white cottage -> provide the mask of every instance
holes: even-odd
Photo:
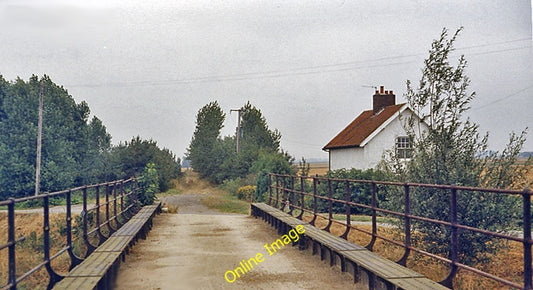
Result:
[[[379,91],[377,89],[373,97],[373,109],[364,111],[352,122],[326,145],[323,149],[329,153],[329,164],[330,170],[334,170],[344,168],[348,169],[350,168],[365,169],[374,168],[381,160],[383,155],[386,150],[395,150],[398,157],[406,159],[411,158],[412,148],[411,141],[402,125],[415,113],[410,109],[406,103],[400,104],[395,104],[395,96],[392,91],[385,91],[382,85]]]

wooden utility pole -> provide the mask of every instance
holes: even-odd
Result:
[[[37,148],[36,167],[35,190],[35,195],[38,195],[40,191],[40,181],[41,159],[42,136],[43,116],[43,84],[41,79],[40,86],[39,100],[38,119],[38,125]]]
[[[238,123],[236,131],[236,150],[238,154],[240,151],[240,144],[241,126],[241,109],[234,109],[230,110],[230,112],[237,111],[238,113]]]

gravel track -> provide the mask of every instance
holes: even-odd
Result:
[[[135,245],[120,268],[115,289],[291,289],[354,289],[353,278],[336,268],[332,268],[316,256],[311,256],[310,251],[299,251],[296,247],[286,246],[269,257],[263,245],[272,242],[280,237],[277,231],[261,220],[246,215],[234,214],[223,214],[205,207],[201,202],[202,194],[189,193],[164,198],[164,202],[179,205],[178,214],[161,214],[155,217],[154,226],[146,240],[142,240]],[[240,261],[253,257],[258,253],[264,254],[264,260],[231,284],[224,279],[224,273],[239,266]]]

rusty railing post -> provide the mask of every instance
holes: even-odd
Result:
[[[451,190],[450,207],[451,232],[451,260],[450,271],[448,275],[444,280],[439,283],[449,288],[453,288],[453,281],[458,270],[458,265],[457,267],[458,259],[458,231],[457,224],[458,226],[457,213],[457,190],[454,185]]]
[[[113,196],[113,208],[114,214],[113,218],[115,222],[115,228],[118,229],[124,224],[120,221],[118,213],[117,214],[118,209],[117,207],[118,205],[117,191],[119,187],[119,183],[117,182],[116,181],[113,185],[113,190],[112,188]]]
[[[126,217],[126,213],[124,213],[124,201],[125,193],[124,184],[124,180],[121,180],[120,183],[119,190],[120,188],[119,194],[120,192],[120,215],[123,221],[125,221],[129,219],[129,218]]]
[[[301,220],[302,220],[304,212],[304,177],[302,176],[300,176],[300,210],[300,214],[296,217]]]
[[[63,278],[55,272],[51,266],[50,253],[50,234],[49,211],[49,206],[50,204],[49,199],[49,195],[45,194],[43,197],[43,252],[44,256],[43,261],[45,263],[45,267],[48,273],[49,277],[49,281],[48,288],[51,289],[56,283]]]
[[[276,202],[274,207],[277,208],[278,208],[279,196],[279,176],[277,175],[275,175],[276,183]]]
[[[100,245],[108,238],[103,235],[103,234],[101,230],[101,221],[100,214],[101,216],[100,209],[101,205],[100,200],[100,186],[102,185],[97,185],[95,189],[96,207],[96,226],[98,238],[99,240],[98,245]]]
[[[313,218],[310,222],[311,225],[315,226],[315,222],[317,217],[317,177],[313,177]]]
[[[109,196],[111,192],[109,184],[106,184],[105,191],[106,213],[105,211],[106,224],[109,232],[109,236],[110,236],[114,233],[115,229],[111,226],[110,214],[109,209],[110,205],[109,204]]]
[[[70,189],[67,191],[66,198],[66,229],[68,253],[70,258],[71,262],[69,269],[69,271],[82,262],[82,260],[74,254],[73,250],[72,239],[72,216],[71,209],[72,205],[71,200],[72,191]]]
[[[83,232],[82,236],[87,248],[85,256],[84,255],[85,258],[91,254],[96,248],[96,247],[91,244],[89,240],[88,233],[88,224],[87,197],[87,186],[86,186],[82,189],[83,201],[83,209],[81,214],[83,219],[82,224],[82,228]]]
[[[372,207],[371,205],[372,221],[372,236],[371,240],[367,246],[365,247],[369,250],[372,251],[375,242],[377,237],[377,210],[376,212],[377,204],[377,186],[376,184],[373,180],[371,183],[371,199]]]
[[[527,187],[522,194],[523,200],[523,242],[524,264],[524,289],[533,289],[532,276],[532,250],[531,227],[531,193]]]
[[[295,188],[294,184],[295,179],[294,176],[291,176],[290,179],[289,187],[289,191],[288,202],[289,210],[288,214],[292,216],[292,213],[294,209],[294,203],[293,205],[294,199],[294,192]]]
[[[333,204],[332,197],[332,192],[331,179],[326,180],[328,181],[328,222],[327,226],[322,230],[324,230],[329,232],[332,224],[333,215],[332,208]]]
[[[273,174],[269,173],[268,177],[268,181],[269,197],[267,205],[268,203],[268,205],[272,205],[272,197],[273,193],[272,188],[272,175]]]
[[[411,229],[410,216],[409,218],[410,212],[410,190],[409,186],[406,182],[404,185],[404,215],[405,213],[404,222],[405,247],[405,251],[404,254],[397,263],[403,266],[406,266],[407,260],[409,256],[410,252],[411,242]]]
[[[285,195],[285,178],[281,176],[280,177],[280,195],[281,193],[280,202],[280,210],[283,211],[284,211],[285,207],[285,199],[284,201]]]
[[[15,200],[12,198],[9,199],[10,203],[8,205],[8,245],[9,243],[8,250],[8,269],[9,267],[8,274],[8,282],[11,289],[16,289],[17,282],[16,275],[16,253],[15,249],[16,245],[15,238]]]
[[[340,237],[347,239],[349,231],[350,231],[351,223],[351,206],[349,203],[351,199],[350,186],[349,180],[345,180],[346,201],[345,206],[346,212],[345,210],[346,218],[346,229],[345,231]]]

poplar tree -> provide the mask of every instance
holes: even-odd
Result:
[[[188,148],[187,149],[186,157],[189,159],[194,170],[199,173],[200,177],[209,179],[213,181],[213,178],[216,174],[220,165],[220,164],[212,161],[215,159],[215,151],[221,130],[223,126],[225,115],[217,102],[215,101],[206,105],[199,110],[196,117],[196,127],[192,139]]]
[[[462,55],[453,65],[449,60],[461,27],[449,38],[447,29],[443,29],[439,39],[433,41],[416,90],[408,80],[405,96],[410,107],[420,118],[411,117],[406,120],[404,126],[413,143],[413,156],[409,162],[403,164],[393,156],[392,162],[385,166],[393,172],[397,178],[403,181],[433,184],[442,184],[480,187],[507,188],[518,188],[524,185],[523,172],[528,168],[515,163],[525,141],[526,129],[519,135],[512,133],[508,145],[501,153],[488,151],[488,133],[481,135],[479,131],[479,125],[464,116],[476,94],[469,91],[470,80],[465,72],[468,63]],[[459,224],[499,232],[508,230],[517,225],[518,199],[508,195],[471,192],[458,192],[458,214]],[[412,214],[447,221],[450,216],[450,207],[449,192],[443,190],[423,188],[415,188],[412,194]],[[504,245],[489,236],[468,231],[460,231],[459,240],[459,256],[462,263],[473,264],[484,261],[492,254]],[[429,251],[449,256],[451,229],[446,226],[420,222],[415,222],[414,226],[423,233],[420,245]],[[426,123],[428,130],[419,130],[421,121]],[[400,200],[395,204],[404,204]]]

